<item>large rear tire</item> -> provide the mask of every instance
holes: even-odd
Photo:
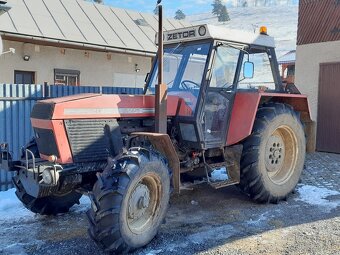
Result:
[[[114,163],[108,165],[102,174],[98,174],[98,180],[94,186],[93,191],[91,208],[87,214],[90,222],[89,233],[92,238],[100,247],[106,251],[121,254],[144,246],[150,242],[156,235],[161,224],[165,217],[169,201],[170,193],[170,181],[169,170],[163,157],[156,153],[142,149],[131,149],[128,153]]]
[[[304,130],[298,113],[289,105],[277,103],[269,103],[260,108],[257,113],[252,135],[247,138],[243,143],[244,147],[241,163],[241,177],[240,188],[247,194],[256,201],[264,203],[268,202],[275,203],[286,198],[295,188],[300,178],[304,165],[305,159],[306,143]]]

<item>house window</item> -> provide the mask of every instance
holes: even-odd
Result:
[[[294,76],[295,74],[295,65],[289,65],[287,69],[287,75],[290,76]]]
[[[55,69],[54,72],[54,81],[55,85],[60,85],[75,86],[79,86],[80,84],[80,71],[75,70],[59,69]]]
[[[35,72],[21,71],[14,71],[14,83],[17,84],[34,84],[35,82]]]

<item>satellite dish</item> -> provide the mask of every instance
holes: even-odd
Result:
[[[0,38],[0,56],[3,52],[3,45],[1,35]]]

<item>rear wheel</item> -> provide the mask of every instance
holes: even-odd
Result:
[[[170,183],[169,170],[165,163],[165,159],[158,154],[146,150],[132,149],[115,163],[108,166],[103,173],[98,175],[98,180],[93,189],[92,204],[91,208],[87,213],[90,223],[89,233],[92,238],[100,247],[109,252],[126,253],[130,250],[142,247],[149,243],[155,236],[165,216],[169,202],[170,190]]]
[[[259,202],[271,202],[275,203],[287,197],[295,188],[300,178],[303,169],[305,158],[305,136],[303,126],[297,113],[288,105],[276,103],[270,103],[259,109],[255,121],[252,135],[245,140],[243,153],[241,161],[241,181],[240,186],[242,190],[255,200]]]

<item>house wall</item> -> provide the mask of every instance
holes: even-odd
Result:
[[[295,83],[301,92],[308,95],[310,106],[312,120],[315,122],[307,128],[308,132],[308,143],[309,151],[314,151],[316,148],[316,141],[318,113],[319,80],[320,66],[321,63],[340,62],[340,0],[304,0],[299,2],[299,15],[297,41],[296,72]],[[338,137],[333,138],[338,140]]]
[[[40,84],[47,82],[54,85],[54,69],[67,69],[80,71],[80,85],[85,86],[106,86],[129,87],[143,87],[146,74],[150,71],[152,63],[152,58],[140,56],[114,53],[109,53],[110,58],[108,58],[108,54],[103,52],[87,51],[89,55],[85,56],[85,50],[80,50],[39,45],[3,40],[4,52],[10,48],[15,48],[16,54],[7,54],[0,56],[0,83],[14,83],[14,70],[25,71],[31,71],[35,72],[35,83]],[[23,55],[30,55],[30,61],[23,61]],[[136,63],[138,66],[139,72],[136,72]]]
[[[309,126],[307,130],[308,136],[308,141],[307,146],[309,153],[316,150],[317,119],[318,109],[318,102],[319,80],[320,64],[323,63],[336,62],[340,62],[340,41],[336,41],[334,42],[328,42],[318,43],[303,45],[298,45],[297,47],[296,70],[295,83],[297,87],[302,93],[307,95],[308,97],[311,112],[311,116],[314,123]],[[335,137],[334,139],[339,139]]]
[[[313,121],[317,121],[318,92],[319,84],[319,71],[321,63],[340,62],[340,41],[336,41],[334,42],[328,42],[311,44],[305,45],[301,45],[297,46],[296,72],[295,83],[299,90],[304,94],[308,94],[311,111],[311,114]]]

